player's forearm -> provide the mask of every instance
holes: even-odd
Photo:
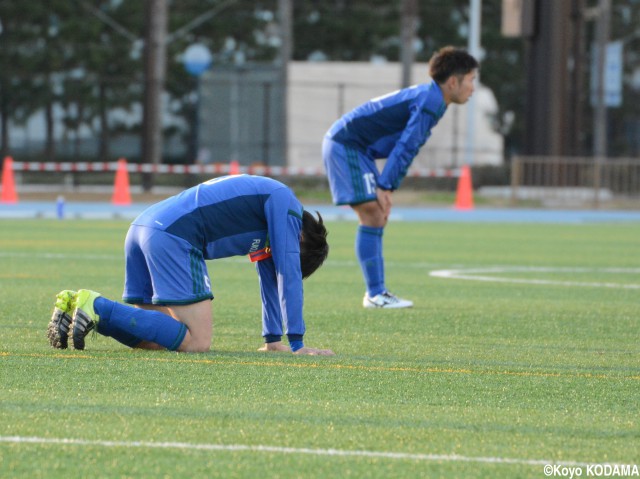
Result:
[[[400,184],[405,177],[410,166],[418,151],[409,151],[397,148],[392,153],[388,159],[382,172],[378,180],[378,187],[384,190],[393,191],[399,188]]]

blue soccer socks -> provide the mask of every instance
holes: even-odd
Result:
[[[114,326],[111,321],[100,321],[96,329],[98,333],[104,336],[110,337],[123,344],[129,347],[134,348],[140,344],[143,340],[133,335]]]
[[[360,225],[356,235],[356,245],[355,243],[356,256],[360,264],[366,284],[368,294],[372,297],[377,295],[385,291],[384,263],[383,254],[383,234],[384,228],[379,228]]]
[[[159,311],[141,309],[111,301],[103,297],[98,297],[94,303],[94,309],[100,318],[98,333],[110,336],[126,345],[137,344],[142,340],[158,344],[170,350],[177,350],[184,339],[187,329],[184,324]]]

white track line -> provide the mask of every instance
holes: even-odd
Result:
[[[283,454],[347,457],[362,457],[400,460],[458,462],[526,465],[537,466],[557,463],[566,466],[586,467],[596,463],[568,461],[557,462],[553,460],[527,459],[492,457],[480,457],[440,454],[425,454],[356,450],[322,449],[282,447],[261,445],[223,444],[197,444],[177,442],[118,441],[90,440],[63,438],[23,437],[19,436],[0,436],[0,442],[4,443],[25,444],[37,444],[71,446],[94,446],[110,448],[133,448],[200,450],[209,451],[244,452],[261,452]]]
[[[457,279],[475,281],[523,284],[551,285],[564,286],[593,287],[623,289],[640,289],[640,284],[626,283],[591,282],[512,278],[508,278],[497,276],[489,276],[481,274],[494,274],[520,272],[531,273],[573,273],[577,274],[593,272],[611,274],[640,274],[640,268],[578,268],[530,267],[506,266],[504,267],[495,267],[464,269],[439,270],[431,271],[428,276],[450,279]]]

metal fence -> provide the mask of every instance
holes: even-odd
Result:
[[[598,208],[604,204],[619,201],[630,202],[640,208],[640,158],[609,158],[577,157],[527,157],[517,156],[512,161],[511,188],[511,203],[515,205],[524,200],[541,200],[547,204],[554,203],[560,204],[569,203],[588,205]]]

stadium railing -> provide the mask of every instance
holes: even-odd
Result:
[[[640,159],[634,158],[557,157],[527,156],[517,156],[512,159],[511,180],[511,204],[516,205],[524,200],[543,200],[548,203],[555,201],[562,203],[571,202],[599,208],[605,203],[618,200],[629,201],[640,206]]]

